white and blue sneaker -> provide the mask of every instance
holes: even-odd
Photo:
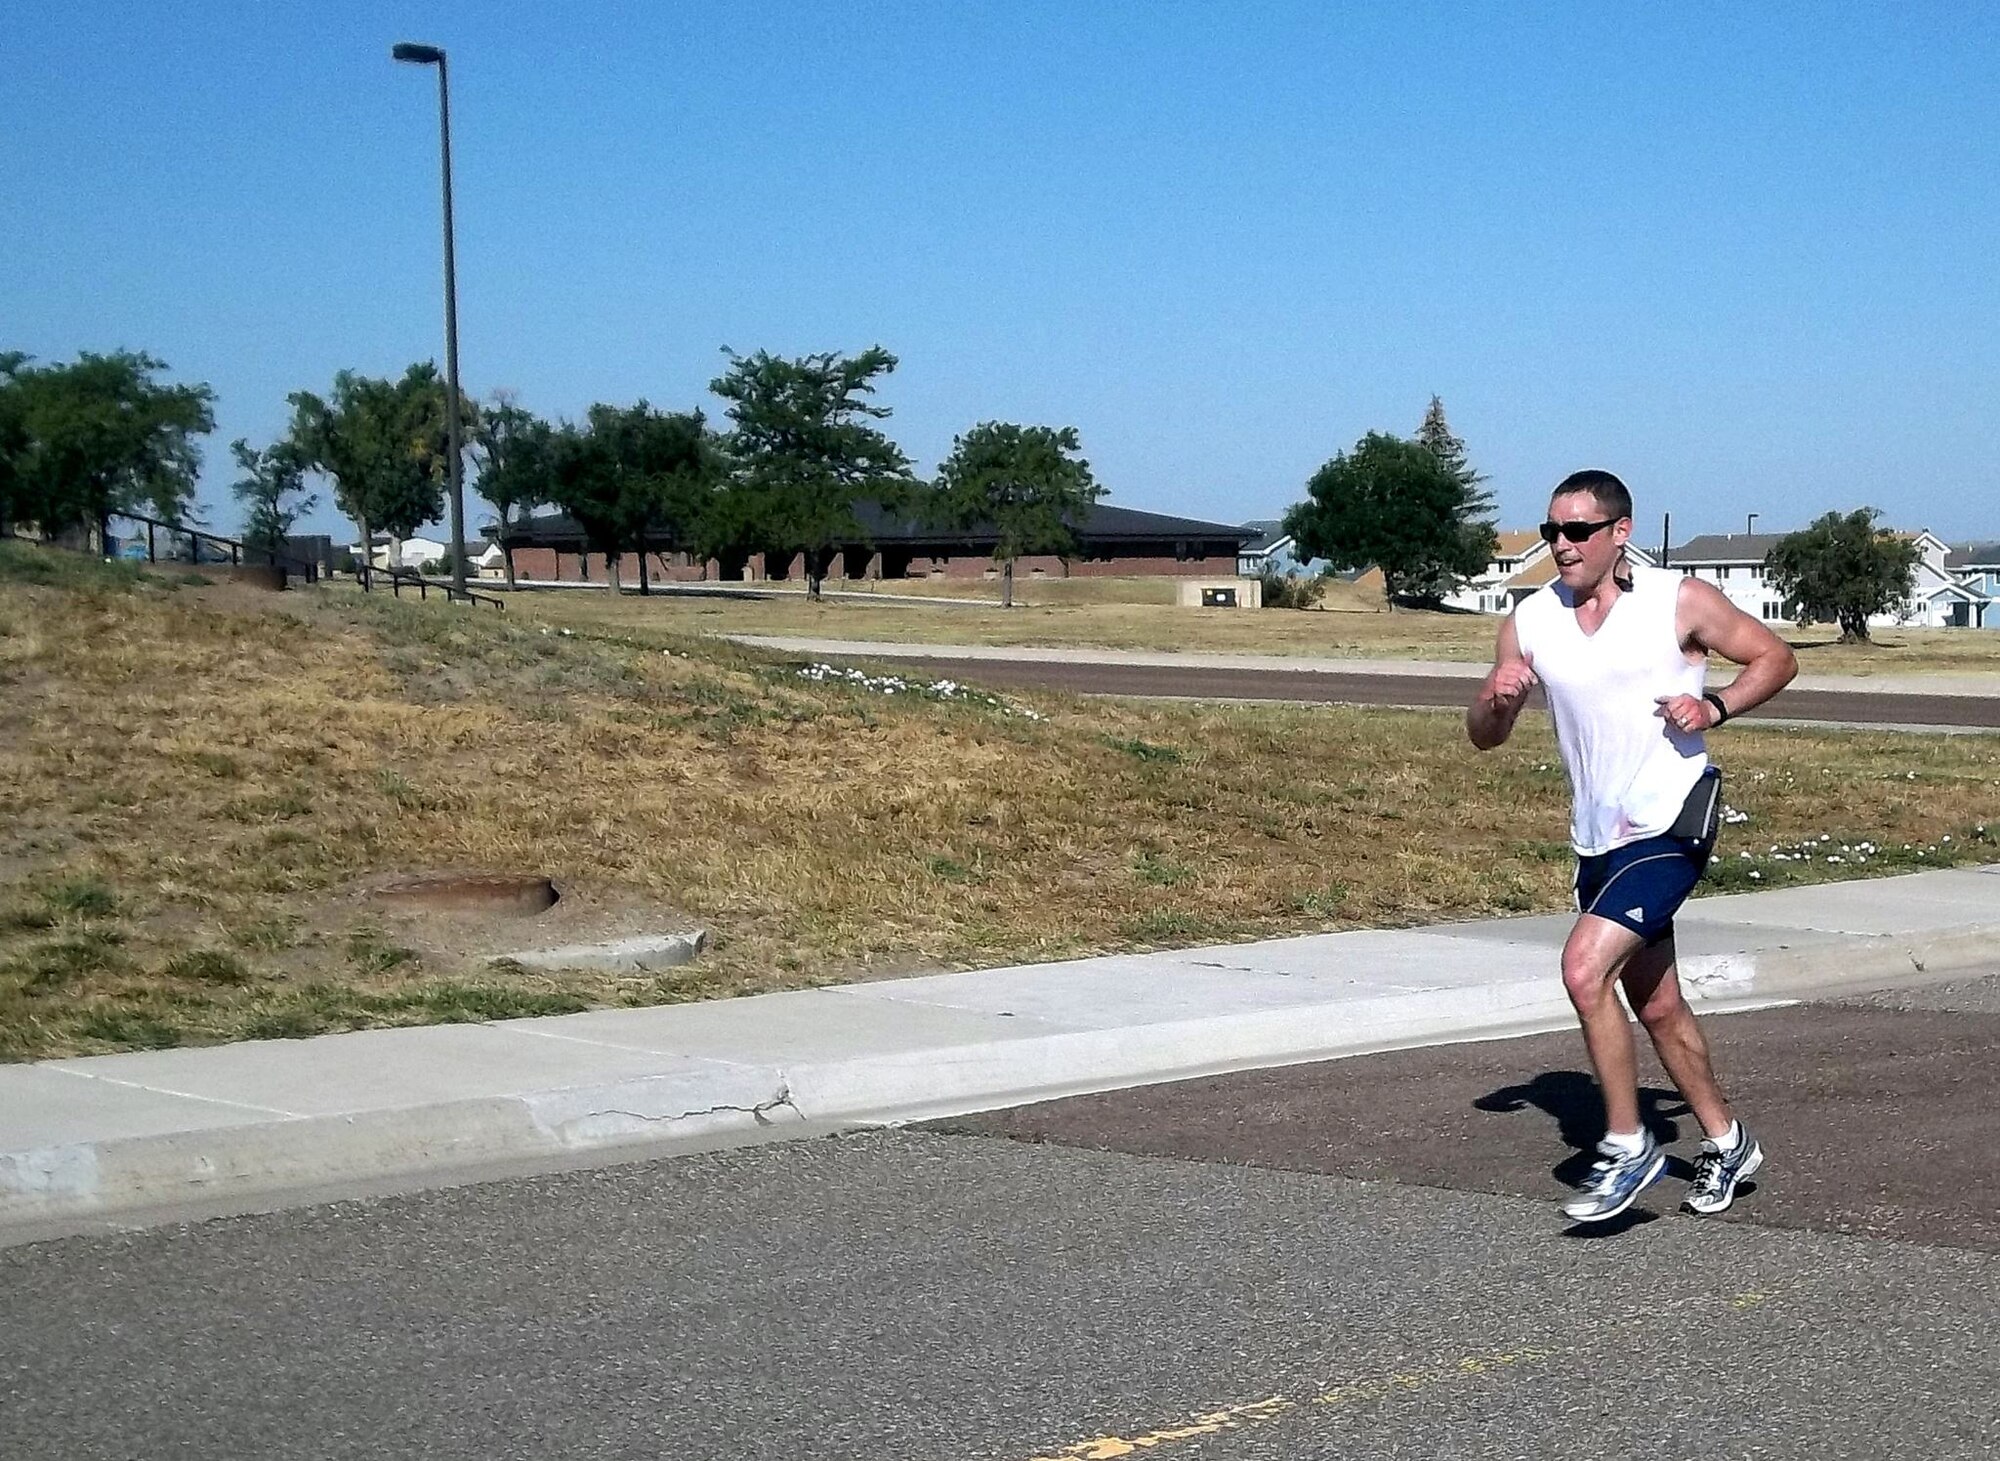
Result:
[[[1761,1148],[1747,1128],[1739,1126],[1737,1143],[1727,1150],[1721,1149],[1713,1138],[1705,1138],[1695,1164],[1694,1174],[1682,1206],[1689,1212],[1706,1215],[1723,1212],[1732,1204],[1739,1184],[1760,1169],[1763,1158]]]
[[[1598,1145],[1599,1158],[1584,1181],[1580,1195],[1563,1206],[1564,1215],[1578,1222],[1596,1222],[1610,1219],[1626,1211],[1643,1191],[1665,1172],[1667,1157],[1651,1133],[1647,1131],[1643,1145],[1637,1152],[1628,1154],[1603,1142]]]

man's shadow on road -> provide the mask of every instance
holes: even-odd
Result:
[[[1593,1077],[1575,1070],[1545,1071],[1526,1082],[1499,1088],[1474,1100],[1474,1109],[1496,1113],[1517,1112],[1532,1106],[1555,1118],[1561,1139],[1573,1150],[1550,1170],[1554,1178],[1568,1186],[1578,1186],[1596,1159],[1596,1144],[1605,1129],[1605,1113],[1600,1091]],[[1692,1115],[1689,1106],[1675,1090],[1641,1086],[1638,1093],[1642,1123],[1664,1147],[1681,1136],[1677,1118]],[[1577,1225],[1576,1236],[1608,1237],[1654,1219],[1656,1215],[1636,1207],[1610,1222]],[[1685,1180],[1692,1176],[1692,1165],[1678,1156],[1668,1156],[1667,1175]]]

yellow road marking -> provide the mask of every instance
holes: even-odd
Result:
[[[1132,1436],[1105,1435],[1074,1443],[1058,1450],[1033,1457],[1029,1461],[1111,1461],[1183,1441],[1273,1421],[1306,1405],[1334,1405],[1363,1401],[1443,1383],[1479,1377],[1501,1369],[1550,1358],[1562,1350],[1525,1348],[1511,1351],[1474,1354],[1429,1370],[1395,1373],[1350,1381],[1301,1400],[1279,1395],[1198,1414],[1183,1424]]]
[[[1263,1400],[1236,1405],[1198,1415],[1182,1426],[1154,1431],[1135,1437],[1103,1436],[1076,1443],[1031,1461],[1108,1461],[1178,1441],[1214,1434],[1262,1421],[1295,1407],[1296,1402],[1274,1395]]]
[[[1302,1399],[1280,1395],[1200,1413],[1177,1425],[1132,1436],[1102,1435],[1031,1457],[1027,1461],[1114,1461],[1185,1441],[1276,1421],[1307,1406],[1328,1406],[1365,1402],[1440,1384],[1463,1381],[1581,1351],[1572,1347],[1549,1348],[1526,1346],[1517,1349],[1474,1353],[1425,1370],[1396,1372],[1348,1381]],[[1669,1314],[1714,1303],[1712,1296],[1691,1293],[1625,1316],[1624,1324],[1652,1323]],[[1759,1307],[1776,1296],[1776,1292],[1751,1290],[1728,1296],[1724,1301],[1733,1310],[1741,1312]]]

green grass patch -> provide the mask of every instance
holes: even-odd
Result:
[[[161,975],[168,979],[212,986],[243,987],[255,982],[255,974],[237,955],[227,951],[210,949],[196,949],[175,954],[161,966]]]
[[[403,967],[417,965],[421,960],[417,950],[389,942],[380,931],[370,926],[351,931],[346,943],[348,961],[355,972],[364,977],[378,976]]]
[[[152,1050],[174,1048],[184,1043],[184,1032],[179,1026],[155,1015],[122,1008],[105,1008],[90,1011],[75,1022],[74,1029],[84,1039],[103,1043],[121,1050]]]
[[[1139,882],[1152,886],[1171,887],[1179,886],[1192,880],[1195,871],[1184,864],[1161,857],[1149,852],[1142,852],[1133,858],[1132,871]]]
[[[0,977],[15,980],[26,995],[46,995],[69,990],[96,976],[123,973],[131,963],[121,947],[122,939],[117,933],[101,930],[87,930],[74,934],[38,942],[18,952],[0,964]]]
[[[1184,944],[1226,940],[1238,931],[1239,925],[1232,921],[1218,920],[1179,910],[1160,909],[1126,920],[1119,928],[1125,937],[1144,943],[1169,943]]]
[[[1294,895],[1290,905],[1298,912],[1317,918],[1331,919],[1340,917],[1349,896],[1348,889],[1342,884],[1336,882],[1324,888],[1311,890]]]
[[[925,865],[931,876],[945,882],[964,883],[974,881],[976,877],[975,870],[967,864],[946,856],[934,855],[927,858]]]
[[[1182,764],[1185,758],[1182,752],[1170,746],[1156,744],[1137,738],[1105,737],[1106,744],[1142,762],[1162,764]]]
[[[46,907],[59,917],[70,917],[82,919],[109,918],[118,912],[119,900],[109,883],[94,874],[60,880],[44,889],[41,896]]]

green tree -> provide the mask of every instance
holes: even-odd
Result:
[[[728,352],[732,367],[710,386],[726,402],[733,427],[727,446],[734,466],[732,494],[721,519],[739,533],[755,532],[774,547],[805,554],[809,596],[817,600],[835,546],[866,538],[854,511],[858,501],[875,500],[893,512],[906,505],[916,484],[904,453],[888,436],[867,423],[890,416],[890,409],[868,403],[877,379],[894,371],[897,358],[877,345],[852,358],[828,352],[789,360],[761,351],[747,357]]]
[[[410,536],[419,525],[442,516],[449,455],[445,386],[433,363],[413,364],[397,382],[339,371],[326,398],[303,390],[288,397],[295,413],[287,441],[305,465],[326,475],[333,484],[335,504],[359,527],[364,555],[372,561],[372,532],[379,528],[399,539]],[[461,399],[461,415],[476,435],[480,415],[472,402]]]
[[[1284,530],[1295,537],[1300,559],[1324,558],[1336,569],[1379,567],[1391,602],[1404,597],[1432,603],[1451,587],[1478,574],[1490,560],[1494,542],[1492,525],[1468,516],[1478,508],[1478,494],[1429,447],[1387,434],[1370,432],[1348,452],[1339,453],[1316,472],[1307,485],[1307,499],[1293,506],[1284,518]]]
[[[244,507],[242,539],[246,547],[274,556],[283,552],[284,541],[300,517],[316,504],[316,494],[299,495],[304,491],[305,465],[292,443],[282,441],[259,451],[241,437],[231,443],[231,451],[241,474],[231,490]]]
[[[205,384],[169,385],[156,378],[169,367],[148,354],[120,351],[105,355],[82,353],[74,362],[37,367],[17,351],[0,355],[0,520],[32,520],[45,535],[73,527],[92,527],[103,533],[110,514],[145,509],[169,523],[182,523],[193,506],[201,462],[198,438],[213,430],[214,392]]]
[[[1080,452],[1077,429],[985,422],[955,439],[951,453],[940,466],[935,490],[926,506],[926,515],[941,525],[963,530],[988,526],[998,533],[994,556],[1002,566],[1002,607],[1012,607],[1015,561],[1024,554],[1051,553],[1066,559],[1076,551],[1075,527],[1102,494]]]
[[[1919,551],[1915,543],[1877,527],[1878,511],[1864,507],[1847,514],[1829,512],[1802,530],[1783,537],[1765,556],[1766,581],[1784,599],[1787,615],[1801,624],[1828,622],[1840,625],[1842,642],[1867,642],[1870,616],[1895,612],[1907,603],[1914,587]]]
[[[1465,496],[1456,513],[1465,541],[1457,552],[1417,569],[1407,580],[1404,592],[1418,599],[1434,602],[1445,598],[1487,565],[1498,546],[1494,531],[1495,503],[1483,487],[1486,478],[1471,467],[1464,441],[1451,430],[1441,398],[1434,394],[1414,439],[1430,451],[1461,485]],[[1460,571],[1456,566],[1477,559],[1479,567],[1468,573]]]
[[[29,443],[22,394],[13,384],[14,374],[29,358],[20,352],[0,352],[0,537],[11,536],[15,524],[26,512],[23,471]]]
[[[609,592],[619,592],[619,560],[626,550],[701,542],[704,535],[703,519],[715,495],[721,471],[713,440],[701,412],[661,413],[642,401],[629,408],[593,404],[584,427],[566,426],[555,433],[551,447],[550,499],[578,522],[590,549],[606,555]]]
[[[473,456],[478,465],[477,490],[497,511],[508,588],[514,588],[516,580],[512,550],[504,541],[517,513],[524,519],[534,508],[552,500],[555,430],[549,423],[519,405],[511,393],[497,392],[483,405],[471,435]]]

